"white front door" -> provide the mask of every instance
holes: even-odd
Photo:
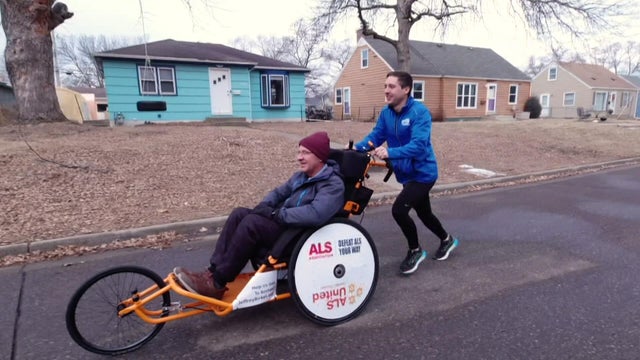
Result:
[[[349,89],[348,87],[343,89],[343,109],[344,115],[351,115],[350,100],[350,87]]]
[[[486,109],[486,114],[496,113],[496,101],[497,85],[495,84],[488,84],[487,87]]]
[[[548,94],[541,94],[540,97],[540,103],[542,108],[541,112],[540,117],[549,117],[550,115],[550,95]]]
[[[226,68],[209,68],[209,78],[211,102],[211,112],[215,115],[232,115],[233,111],[232,104],[231,81],[230,76],[230,69]]]
[[[613,114],[615,112],[617,97],[617,92],[613,91],[615,92],[610,92],[609,95],[607,107],[607,110],[611,110]]]

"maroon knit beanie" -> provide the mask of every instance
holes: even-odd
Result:
[[[330,141],[327,132],[321,131],[312,134],[300,140],[299,145],[303,146],[306,148],[319,158],[321,161],[326,163],[328,159],[330,150]]]

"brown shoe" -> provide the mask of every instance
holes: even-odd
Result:
[[[188,291],[217,299],[221,299],[227,288],[219,289],[214,286],[214,280],[213,275],[210,271],[206,270],[202,272],[191,272],[181,267],[177,267],[172,271],[182,286]]]

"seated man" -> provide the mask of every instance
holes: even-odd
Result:
[[[295,172],[289,180],[268,193],[262,201],[253,209],[240,207],[233,210],[226,221],[210,260],[210,266],[204,272],[192,272],[180,267],[174,269],[174,274],[185,289],[205,296],[221,299],[226,289],[226,283],[233,281],[249,260],[262,248],[271,248],[282,233],[290,226],[319,226],[331,219],[344,205],[344,185],[338,163],[328,159],[330,150],[330,141],[327,132],[317,132],[300,140],[297,156],[301,171]]]

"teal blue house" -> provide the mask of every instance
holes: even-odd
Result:
[[[117,49],[94,54],[96,61],[103,72],[110,116],[125,123],[193,121],[237,119],[243,119],[249,122],[274,121],[302,121],[305,116],[305,75],[310,71],[306,68],[218,44],[187,42],[168,39],[160,41]]]

